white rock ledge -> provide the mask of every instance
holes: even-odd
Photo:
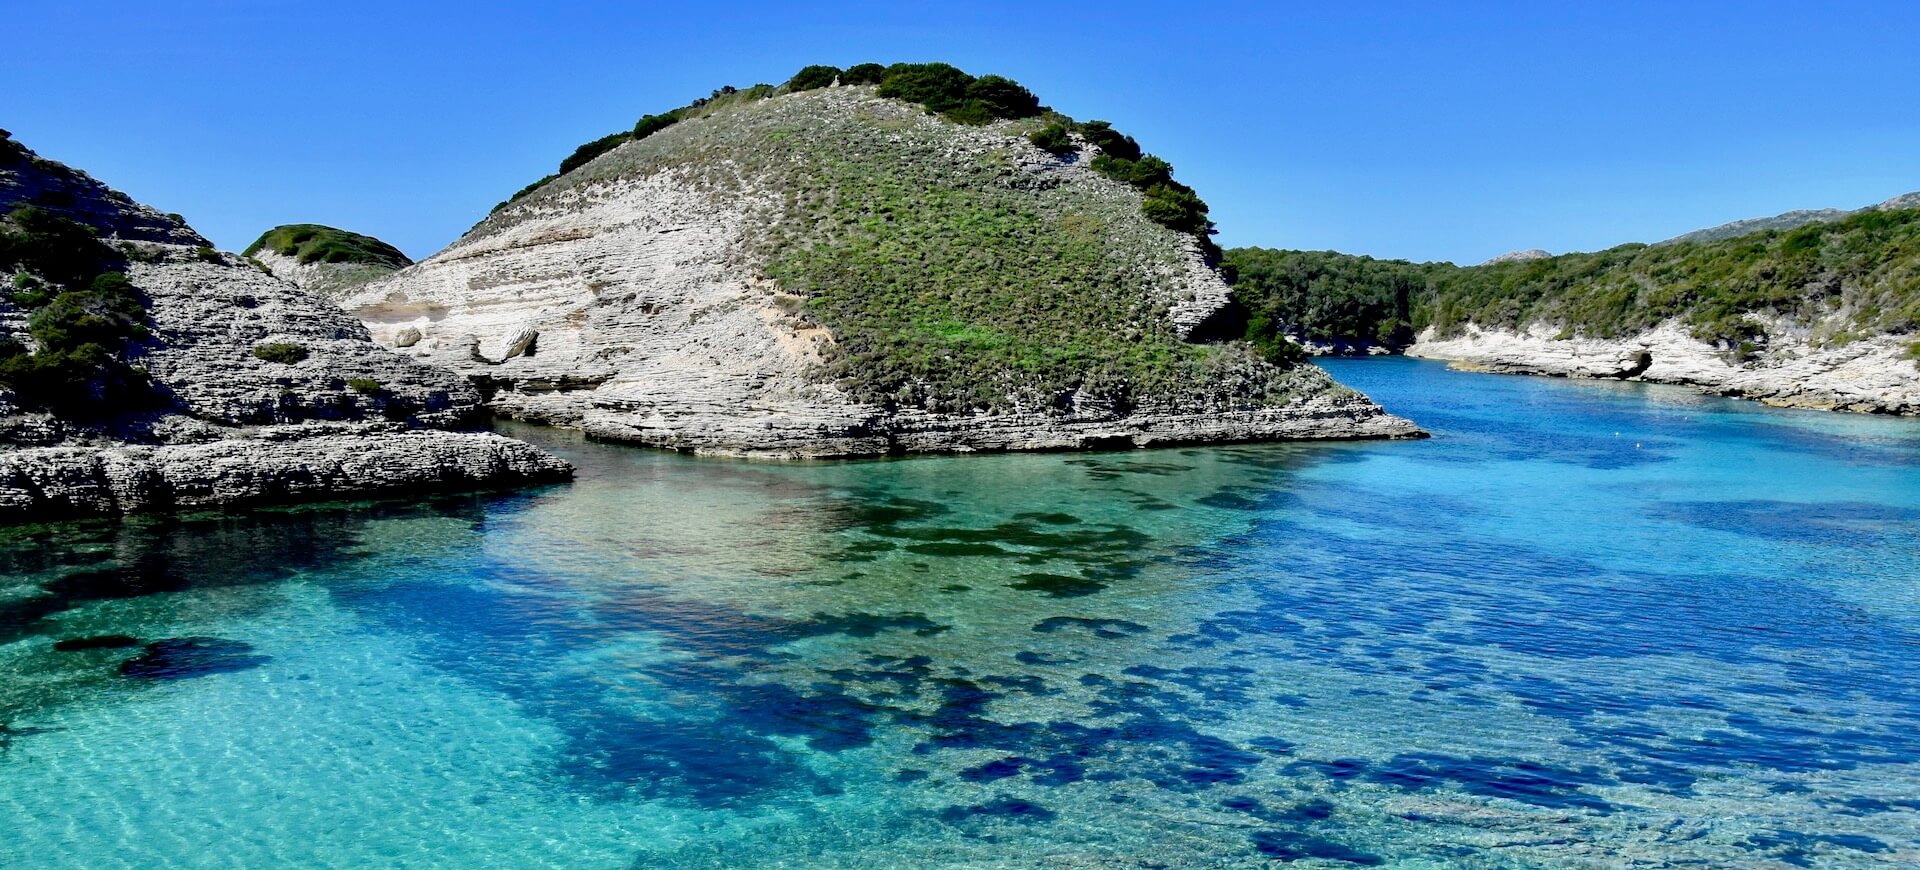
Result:
[[[1785,332],[1751,360],[1735,364],[1728,352],[1693,338],[1681,325],[1670,323],[1636,336],[1619,339],[1555,339],[1553,328],[1539,325],[1521,332],[1486,330],[1470,326],[1462,336],[1440,340],[1430,329],[1405,353],[1409,356],[1446,360],[1456,369],[1509,374],[1529,374],[1579,378],[1608,378],[1690,386],[1704,393],[1751,399],[1771,406],[1904,415],[1920,414],[1920,370],[1906,354],[1914,336],[1876,336],[1833,346],[1818,346]]]
[[[569,479],[572,471],[566,463],[530,445],[490,433],[419,431],[328,434],[278,433],[270,430],[206,443],[157,446],[43,447],[0,452],[0,522],[29,522],[185,508],[349,498],[436,490],[504,486]]]

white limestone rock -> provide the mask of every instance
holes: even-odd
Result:
[[[1912,337],[1881,335],[1840,343],[1815,343],[1806,329],[1772,328],[1773,341],[1746,360],[1738,360],[1734,351],[1694,339],[1681,324],[1667,323],[1647,332],[1623,339],[1556,338],[1559,328],[1542,324],[1517,332],[1468,327],[1462,335],[1442,339],[1429,328],[1406,353],[1411,356],[1450,360],[1455,367],[1481,371],[1592,378],[1618,378],[1697,387],[1703,392],[1746,398],[1777,406],[1892,414],[1920,414],[1920,370],[1908,354]]]

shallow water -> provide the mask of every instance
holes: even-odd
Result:
[[[1920,422],[1759,408],[1670,388],[1457,374],[1418,360],[1332,361],[1336,375],[1435,432],[1433,440],[782,465],[701,460],[524,430],[580,464],[579,482],[532,492],[0,530],[0,866],[1231,866],[1280,860],[1444,866],[1614,866],[1626,860],[1756,865],[1913,865],[1920,851]]]

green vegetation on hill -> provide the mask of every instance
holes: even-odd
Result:
[[[1469,323],[1488,328],[1516,328],[1539,322],[1559,326],[1563,336],[1620,337],[1675,319],[1687,325],[1696,337],[1734,347],[1766,341],[1766,328],[1749,314],[1806,324],[1838,312],[1846,326],[1820,339],[1842,341],[1868,334],[1920,332],[1920,210],[1873,210],[1835,221],[1706,241],[1624,245],[1604,251],[1465,267],[1444,263],[1416,264],[1331,253],[1242,248],[1226,252],[1225,264],[1235,276],[1235,297],[1259,320],[1256,331],[1359,344],[1405,345],[1413,332],[1432,325],[1444,336],[1457,334]]]
[[[1192,188],[1174,180],[1172,164],[1144,152],[1134,139],[1115,130],[1105,121],[1076,122],[1043,106],[1032,92],[1012,79],[996,75],[974,76],[946,63],[933,63],[859,64],[844,70],[830,65],[810,65],[800,70],[781,87],[762,84],[743,90],[727,86],[684,107],[642,117],[631,131],[615,132],[583,144],[559,164],[558,172],[541,178],[494,207],[495,212],[624,143],[644,139],[687,118],[703,116],[728,105],[831,86],[837,78],[843,85],[877,85],[877,95],[916,104],[957,124],[984,125],[999,120],[1021,120],[1045,116],[1048,124],[1030,135],[1033,145],[1062,156],[1076,150],[1070,133],[1077,133],[1103,152],[1090,163],[1096,171],[1137,188],[1144,194],[1143,211],[1150,219],[1175,230],[1194,235],[1210,258],[1220,254],[1211,239],[1215,227],[1208,217],[1208,206]]]
[[[397,269],[410,265],[412,261],[402,252],[377,238],[322,225],[308,224],[294,224],[276,227],[263,234],[244,250],[244,256],[252,256],[262,249],[271,250],[280,255],[294,257],[301,264],[327,263],[334,264],[347,263],[371,265]]]
[[[145,376],[126,361],[132,346],[148,336],[147,300],[127,280],[119,252],[99,240],[93,228],[30,206],[16,208],[0,222],[0,274],[7,277],[11,304],[29,312],[27,333],[35,345],[32,349],[10,336],[0,335],[0,384],[28,402],[74,416],[90,416],[107,408],[136,406],[152,394]]]
[[[670,168],[702,181],[718,199],[745,208],[747,262],[763,268],[782,294],[772,299],[801,325],[824,325],[834,340],[821,348],[828,374],[857,399],[890,409],[1059,411],[1076,402],[1125,408],[1150,398],[1189,407],[1286,401],[1293,379],[1285,369],[1261,365],[1242,344],[1203,345],[1184,342],[1164,315],[1175,291],[1167,277],[1186,273],[1190,252],[1179,236],[1145,218],[1137,201],[1101,183],[1036,171],[1026,144],[942,121],[867,90],[806,92],[741,103],[704,123],[673,125],[560,179],[544,197],[610,179],[639,177]],[[1056,121],[1039,116],[1012,122],[1019,138]],[[490,221],[501,230],[523,217],[511,209]]]

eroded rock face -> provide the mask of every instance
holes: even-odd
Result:
[[[1269,439],[1407,436],[1418,431],[1309,366],[1282,373],[1238,347],[1223,347],[1207,380],[1177,395],[1135,395],[1120,402],[1083,393],[1048,406],[1017,402],[994,412],[944,413],[856,400],[827,369],[838,337],[804,312],[804,302],[767,273],[765,240],[793,213],[783,200],[811,195],[778,186],[726,159],[704,163],[656,159],[661,146],[651,140],[622,146],[499,212],[437,255],[369,286],[344,301],[379,341],[425,362],[451,368],[485,383],[493,409],[507,416],[581,429],[599,437],[712,454],[813,457],[932,451],[1047,449]],[[1139,252],[1114,258],[1150,295],[1151,327],[1189,338],[1226,305],[1229,289],[1192,241],[1141,219],[1139,193],[1086,168],[1087,154],[1063,159],[1034,148],[1020,135],[994,127],[961,127],[859,88],[833,88],[773,98],[748,111],[769,143],[851,118],[945,160],[995,163],[993,184],[1030,193],[1034,203],[1070,194]],[[720,139],[711,126],[733,122],[716,116],[683,122],[655,138]]]
[[[1453,361],[1454,367],[1493,372],[1591,378],[1620,378],[1697,387],[1703,392],[1752,399],[1774,406],[1896,414],[1920,414],[1920,377],[1903,336],[1875,336],[1841,344],[1819,345],[1793,330],[1780,328],[1768,347],[1750,351],[1743,359],[1736,351],[1695,340],[1681,325],[1670,323],[1643,334],[1623,339],[1556,339],[1557,328],[1539,324],[1524,332],[1484,330],[1471,326],[1460,337],[1440,339],[1429,329],[1406,354]]]
[[[0,521],[261,501],[316,499],[426,488],[561,479],[570,472],[563,462],[539,450],[492,434],[456,431],[476,427],[487,419],[480,395],[464,378],[380,348],[352,316],[235,256],[214,252],[190,229],[62,165],[36,157],[0,167],[0,212],[23,202],[54,203],[46,209],[88,224],[127,256],[123,271],[148,302],[149,338],[134,346],[128,361],[146,372],[154,388],[144,407],[104,408],[83,421],[40,410],[0,387]],[[0,330],[25,340],[26,312],[0,298]],[[298,348],[273,362],[256,352],[271,345]]]

